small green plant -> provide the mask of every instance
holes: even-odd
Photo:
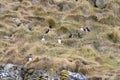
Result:
[[[66,70],[62,70],[61,73],[60,80],[68,80],[68,72]]]

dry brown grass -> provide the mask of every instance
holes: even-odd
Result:
[[[115,43],[119,42],[117,43],[119,43],[120,41],[120,34],[119,36],[120,31],[119,28],[115,28],[112,32],[108,34],[109,39],[113,41]]]
[[[119,26],[119,6],[120,2],[118,0],[114,1],[115,0],[110,0],[106,1],[107,5],[105,9],[101,9],[93,7],[87,0],[79,0],[78,2],[71,0],[67,1],[63,0],[57,1],[59,0],[52,1],[54,0],[41,0],[42,3],[36,3],[36,5],[31,3],[30,0],[22,0],[24,1],[20,2],[17,0],[0,0],[1,3],[6,7],[0,14],[0,51],[1,49],[0,60],[2,62],[9,63],[20,64],[37,69],[48,69],[52,68],[56,70],[64,69],[72,71],[81,72],[85,74],[89,74],[90,70],[92,72],[97,71],[100,69],[97,67],[104,66],[99,70],[103,71],[107,68],[118,68],[120,67],[119,62],[119,54],[118,54],[120,50],[119,51],[120,34],[119,36],[120,31]],[[13,18],[15,17],[19,18],[22,22],[23,24],[18,27],[16,26],[14,22],[11,18]],[[90,26],[91,32],[84,32],[80,31],[80,28],[85,25],[86,25]],[[31,62],[27,62],[25,57],[29,55],[29,54],[33,54],[33,56],[34,60]],[[105,46],[109,51],[98,51],[100,46],[104,48],[100,41],[103,41]],[[4,40],[3,37],[7,35],[12,35],[11,40]],[[81,32],[82,34],[82,38],[80,39],[77,38],[76,32]],[[62,43],[61,45],[57,43],[58,36],[62,37]],[[32,29],[31,31],[27,31],[26,29],[26,25],[27,25],[29,24]],[[69,39],[68,38],[69,33],[71,33],[75,34],[73,38]],[[46,42],[44,43],[41,42],[41,39],[44,35],[46,39]],[[46,32],[44,31],[51,27],[49,34],[43,34]],[[116,52],[113,51],[108,48],[113,47],[113,50],[116,50]],[[16,4],[18,5],[18,9],[16,9]],[[113,55],[111,54],[116,53],[117,55]],[[62,11],[59,9],[63,7]],[[107,34],[109,37],[105,38]],[[113,29],[113,25],[114,27],[116,29]],[[100,53],[104,53],[105,54],[100,54]]]

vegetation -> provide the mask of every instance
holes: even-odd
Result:
[[[90,75],[89,72],[89,68],[91,72],[92,73],[96,72],[100,73],[100,69],[105,75],[104,71],[108,70],[111,74],[110,70],[111,68],[115,70],[115,71],[120,68],[120,63],[119,59],[120,55],[120,19],[120,12],[119,7],[120,1],[118,0],[106,0],[105,2],[106,6],[103,8],[96,7],[92,5],[89,1],[92,1],[90,0],[68,0],[70,1],[62,0],[38,0],[41,2],[40,3],[36,1],[32,0],[0,0],[0,56],[0,61],[6,63],[20,64],[25,66],[30,67],[37,69],[52,69],[59,70],[62,66],[65,70],[63,70],[61,75],[61,79],[65,80],[68,78],[67,74],[66,70],[76,71],[80,72],[88,76]],[[31,62],[27,62],[26,57],[30,54],[32,54],[35,60]],[[89,26],[90,28],[90,32],[81,31],[80,29],[85,26]],[[16,17],[22,22],[18,27],[12,18],[17,18]],[[62,44],[58,44],[57,40],[60,36],[62,40]],[[82,38],[78,38],[77,32],[81,33]],[[68,37],[71,32],[74,36],[72,38],[68,38]],[[47,34],[45,34],[45,32],[48,28],[51,31]],[[45,42],[40,41],[44,35],[45,39]],[[9,39],[3,38],[7,35]],[[78,67],[76,62],[78,61],[79,65]]]

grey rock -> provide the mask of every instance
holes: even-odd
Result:
[[[91,5],[96,6],[96,0],[87,0],[89,1]]]
[[[103,0],[96,0],[96,6],[99,8],[104,8],[105,6],[105,1]]]
[[[13,68],[14,65],[12,64],[7,64],[4,66],[4,70],[7,72],[9,72],[10,69]]]
[[[13,18],[13,19],[17,26],[20,26],[21,22],[22,23],[20,19],[18,18]]]
[[[4,36],[2,37],[6,40],[10,40],[12,38],[9,36]]]
[[[70,80],[88,80],[87,77],[86,77],[82,74],[72,72],[68,71],[69,79]]]

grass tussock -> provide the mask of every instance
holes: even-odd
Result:
[[[113,26],[115,25],[115,21],[114,21],[115,19],[114,13],[113,14],[109,14],[109,13],[108,14],[107,15],[105,15],[105,17],[101,17],[101,19],[98,21],[104,24],[112,25]],[[108,14],[109,14],[109,15]]]
[[[84,21],[84,16],[80,14],[68,14],[66,18],[70,20],[73,20],[78,22],[83,21]]]
[[[61,27],[57,30],[58,35],[59,34],[65,34],[70,32],[69,29],[63,26]]]
[[[65,40],[64,41],[64,45],[70,47],[74,47],[72,46],[76,47],[80,47],[81,46],[81,42],[80,44],[79,40],[75,39],[67,39]]]
[[[34,15],[39,16],[44,15],[46,12],[42,6],[39,7],[35,6],[31,9],[34,9],[33,12]]]
[[[81,55],[87,58],[92,59],[93,59],[100,56],[91,46],[83,46],[81,49],[80,55]]]
[[[5,24],[1,23],[0,24],[0,29],[4,29],[2,28],[7,29],[8,28]]]
[[[43,45],[45,44],[43,44],[38,41],[39,42],[36,42],[31,45],[30,46],[28,50],[27,49],[27,54],[29,52],[31,54],[38,55],[42,55],[46,53],[46,51],[48,51],[47,47],[45,46]]]
[[[46,17],[46,21],[47,21],[50,28],[56,28],[57,24],[56,25],[56,20],[53,18],[49,16]]]
[[[119,43],[120,41],[120,33],[119,35],[120,31],[117,27],[116,29],[115,29],[110,33],[108,34],[108,38],[115,43]]]
[[[10,47],[10,49],[9,47],[7,51],[6,49],[6,51],[3,55],[2,53],[2,58],[1,56],[0,61],[7,63],[17,64],[21,64],[26,63],[23,61],[25,61],[23,56],[22,55],[18,53],[18,49],[14,47]],[[20,63],[18,63],[19,60]]]
[[[71,9],[71,13],[78,13],[79,14],[80,13],[85,16],[88,16],[93,14],[94,12],[92,5],[87,1],[85,0],[81,2],[81,4],[72,10]]]

